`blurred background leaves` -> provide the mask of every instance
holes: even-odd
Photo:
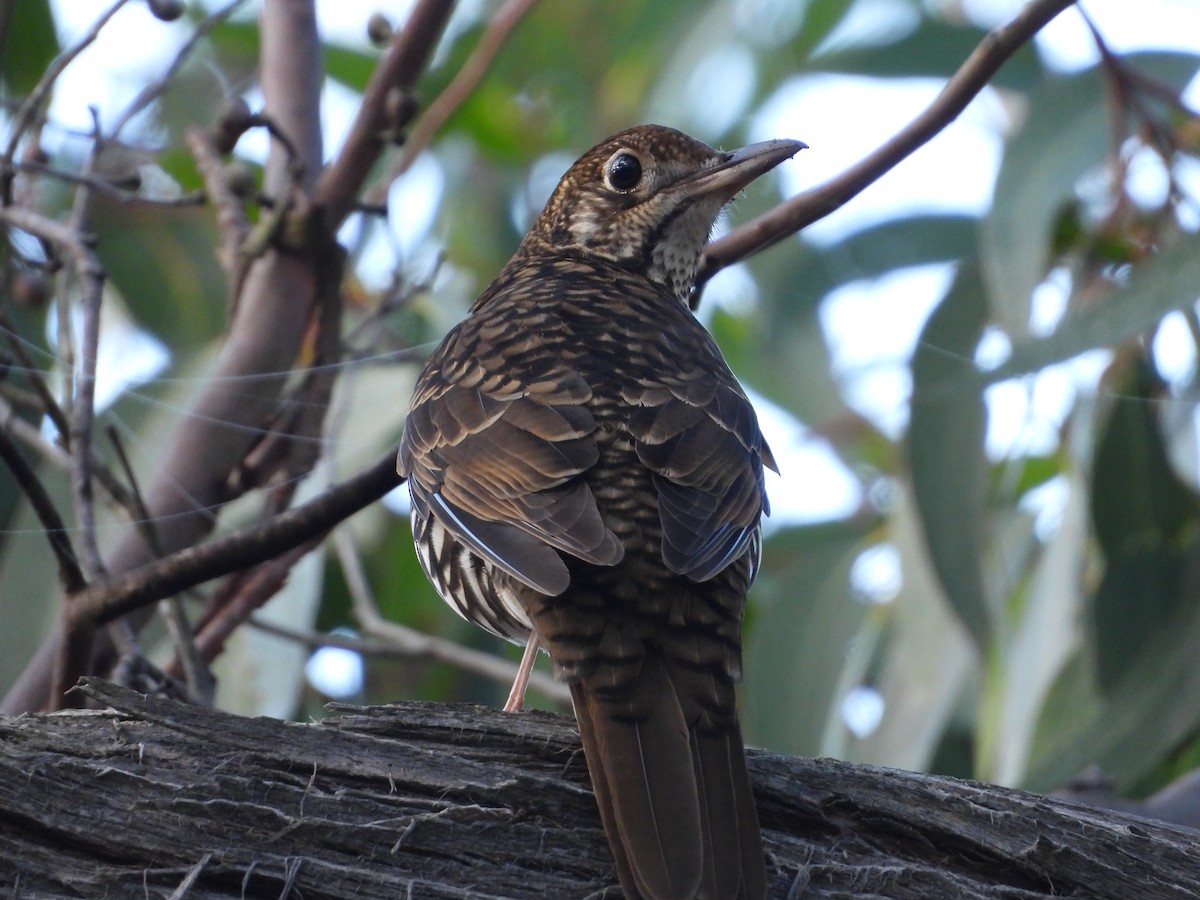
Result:
[[[995,187],[987,208],[920,202],[789,240],[712,282],[701,311],[739,376],[764,403],[785,474],[771,485],[775,510],[746,625],[746,740],[754,745],[1054,789],[1096,763],[1125,790],[1146,794],[1192,766],[1200,750],[1200,535],[1195,442],[1200,124],[1177,99],[1200,69],[1200,50],[1117,53],[1067,73],[1030,45],[1009,62],[979,105],[1000,159],[998,174],[969,156],[958,164]],[[539,3],[517,28],[481,83],[391,194],[390,224],[356,215],[341,235],[352,252],[344,327],[348,354],[330,417],[326,458],[309,487],[346,475],[396,442],[420,353],[451,325],[505,261],[570,159],[610,132],[651,119],[727,147],[767,137],[802,137],[814,145],[777,179],[765,179],[735,205],[740,222],[809,183],[810,159],[855,162],[809,137],[810,113],[780,99],[829,77],[851,77],[869,89],[948,78],[996,21],[946,3],[758,0],[616,0],[607,4]],[[169,365],[123,391],[103,418],[127,436],[136,470],[147,468],[222,339],[228,289],[214,257],[219,236],[210,208],[151,209],[101,199],[92,211],[114,316],[153,335],[169,353]],[[199,185],[183,140],[187,128],[207,124],[226,91],[256,99],[254,5],[209,33],[201,52],[106,162],[116,170],[155,172],[182,193]],[[414,559],[402,496],[348,523],[371,600],[389,620],[515,659],[518,652],[463,622],[432,593]],[[55,614],[59,590],[46,544],[14,485],[0,476],[0,691],[11,684]],[[251,629],[223,654],[219,703],[247,713],[317,716],[326,697],[303,673],[311,646]],[[304,635],[360,632],[358,581],[346,556],[324,547],[262,614]],[[81,11],[39,0],[2,3],[9,19],[0,69],[5,115],[31,90]],[[440,664],[370,656],[350,696],[368,702],[406,696],[502,703],[506,687]],[[344,12],[326,50],[331,147],[379,53],[366,40],[366,17]],[[499,3],[463,4],[420,91],[427,104],[458,72]],[[878,337],[887,357],[845,366],[845,334],[833,325],[849,293],[888,283],[887,316],[850,315],[854,330]],[[49,309],[20,301],[11,249],[5,248],[5,311],[39,363],[52,370]],[[56,120],[104,98],[57,96],[40,143],[57,169],[79,169],[85,136]],[[38,181],[40,208],[65,216],[72,195],[53,181]],[[830,132],[885,111],[848,105]],[[240,162],[259,176],[263,147],[245,139]],[[66,477],[44,463],[43,476],[67,509]],[[185,36],[203,11],[189,5],[189,19],[158,30]],[[872,393],[870,378],[887,376],[891,393]],[[834,500],[809,502],[840,483]],[[101,537],[121,528],[108,514]]]

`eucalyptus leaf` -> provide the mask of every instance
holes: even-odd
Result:
[[[821,258],[836,280],[831,287],[861,278],[877,277],[898,269],[966,258],[974,254],[976,247],[975,234],[977,221],[973,216],[928,214],[889,220],[854,233],[821,253]]]
[[[987,312],[977,268],[964,263],[946,297],[926,322],[912,363],[913,389],[908,440],[909,461],[916,504],[934,570],[951,604],[981,649],[987,648],[994,626],[984,586],[983,564],[986,539],[988,471],[984,450],[987,417],[982,394],[974,387],[972,355],[982,333]]]
[[[94,206],[97,252],[114,287],[118,289],[137,321],[172,346],[185,350],[199,347],[220,334],[229,316],[227,276],[216,259],[217,231],[210,211],[202,208],[153,209],[143,206],[126,206],[104,198],[95,198]]]
[[[981,244],[984,277],[996,321],[1015,339],[1023,338],[1027,332],[1032,293],[1045,277],[1050,266],[1049,250],[1054,225],[1062,209],[1074,202],[1076,181],[1108,158],[1113,143],[1112,103],[1109,80],[1102,65],[1084,72],[1039,84],[1029,94],[1028,113],[1019,133],[1008,143],[995,187],[992,209],[982,225]],[[1200,59],[1190,54],[1132,54],[1121,63],[1173,90],[1181,90],[1196,73]]]
[[[1126,668],[1136,664],[1141,655],[1154,652],[1163,622],[1179,620],[1184,607],[1197,607],[1196,598],[1188,589],[1187,574],[1192,564],[1188,547],[1200,533],[1200,496],[1173,471],[1152,398],[1160,390],[1146,364],[1138,364],[1130,378],[1131,388],[1114,399],[1098,445],[1092,477],[1092,515],[1094,528],[1106,558],[1105,570],[1094,597],[1092,613],[1100,688],[1106,691],[1119,684]]]
[[[744,665],[746,682],[759,688],[745,695],[744,729],[748,743],[768,746],[778,751],[814,755],[820,752],[831,721],[839,718],[839,677],[867,609],[850,595],[848,572],[862,537],[854,527],[789,529],[773,537],[765,549],[764,572],[752,591],[753,616],[748,628]]]
[[[889,632],[880,664],[871,681],[884,700],[884,716],[875,732],[849,744],[846,751],[848,760],[927,771],[959,707],[978,680],[980,653],[948,600],[931,563],[911,487],[900,484],[897,488],[887,535],[899,554],[904,579],[899,593],[891,603],[872,614],[889,616]]]
[[[889,78],[912,77],[950,78],[986,37],[987,31],[965,24],[951,24],[931,18],[922,18],[916,27],[899,39],[878,45],[853,47],[819,55],[812,61],[824,71]],[[1003,87],[1022,89],[1035,82],[1043,71],[1033,45],[1027,45],[1016,52],[998,72],[993,83]]]
[[[1200,604],[1195,603],[1200,584],[1200,497],[1172,468],[1152,399],[1159,388],[1143,364],[1131,373],[1127,392],[1114,398],[1096,449],[1091,481],[1091,516],[1104,556],[1104,567],[1087,613],[1087,639],[1048,695],[1039,723],[1026,783],[1038,790],[1058,785],[1090,765],[1097,765],[1123,785],[1131,785],[1157,766],[1166,754],[1200,725],[1200,676],[1195,662],[1200,651]]]
[[[1200,234],[1181,235],[1160,253],[1136,267],[1126,282],[1097,304],[1065,318],[1050,337],[1029,340],[1016,344],[1004,364],[980,376],[985,385],[1037,371],[1055,363],[1062,362],[1099,347],[1110,347],[1146,333],[1169,312],[1190,307],[1200,296]]]
[[[1029,583],[1011,613],[1011,625],[1005,642],[994,650],[1001,654],[1001,664],[989,667],[986,689],[992,700],[983,702],[978,726],[977,777],[1004,785],[1022,784],[1046,696],[1084,638],[1081,620],[1084,598],[1077,562],[1084,557],[1089,537],[1087,483],[1077,466],[1066,474],[1068,497],[1056,530],[1032,566]]]
[[[1109,411],[1097,446],[1092,477],[1092,514],[1094,527],[1104,553],[1111,559],[1148,549],[1177,547],[1186,532],[1196,528],[1200,510],[1200,496],[1176,474],[1170,459],[1155,402],[1166,388],[1140,359],[1120,392],[1108,398]]]
[[[54,20],[47,0],[8,0],[4,14],[7,18],[6,36],[0,50],[0,83],[6,98],[23,98],[30,94],[59,50]]]
[[[1179,602],[1172,604],[1170,614],[1156,619],[1152,610],[1142,610],[1153,622],[1153,635],[1106,686],[1102,684],[1094,645],[1083,645],[1057,679],[1041,713],[1025,786],[1033,790],[1054,790],[1093,765],[1115,780],[1118,791],[1130,787],[1158,766],[1162,759],[1200,726],[1200,617],[1200,604],[1193,602],[1200,587],[1200,543],[1194,536],[1179,558],[1185,570],[1177,586]]]

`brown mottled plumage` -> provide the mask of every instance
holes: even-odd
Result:
[[[687,306],[703,244],[721,207],[742,187],[804,147],[797,141],[772,141],[725,154],[664,126],[642,126],[616,135],[584,154],[568,171],[513,259],[434,352],[416,386],[399,453],[399,471],[410,480],[415,538],[423,567],[444,598],[466,618],[516,642],[539,640],[571,691],[591,777],[623,889],[629,898],[762,898],[766,892],[765,862],[736,713],[734,684],[740,677],[740,630],[746,595],[757,568],[764,499],[762,469],[774,465],[750,404],[708,333],[697,322]]]

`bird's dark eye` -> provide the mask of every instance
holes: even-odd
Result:
[[[642,177],[642,166],[638,158],[630,152],[620,152],[611,159],[607,167],[606,179],[609,185],[613,190],[624,193],[632,190],[638,185]]]

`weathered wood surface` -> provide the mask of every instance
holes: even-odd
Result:
[[[242,718],[93,682],[85,689],[107,710],[0,719],[0,897],[362,898],[619,898],[572,722],[561,716],[420,703],[339,710],[337,716],[312,725]],[[1200,832],[1062,801],[952,779],[751,752],[750,765],[766,839],[774,898],[1034,898],[1062,896],[1132,900],[1200,896]]]

